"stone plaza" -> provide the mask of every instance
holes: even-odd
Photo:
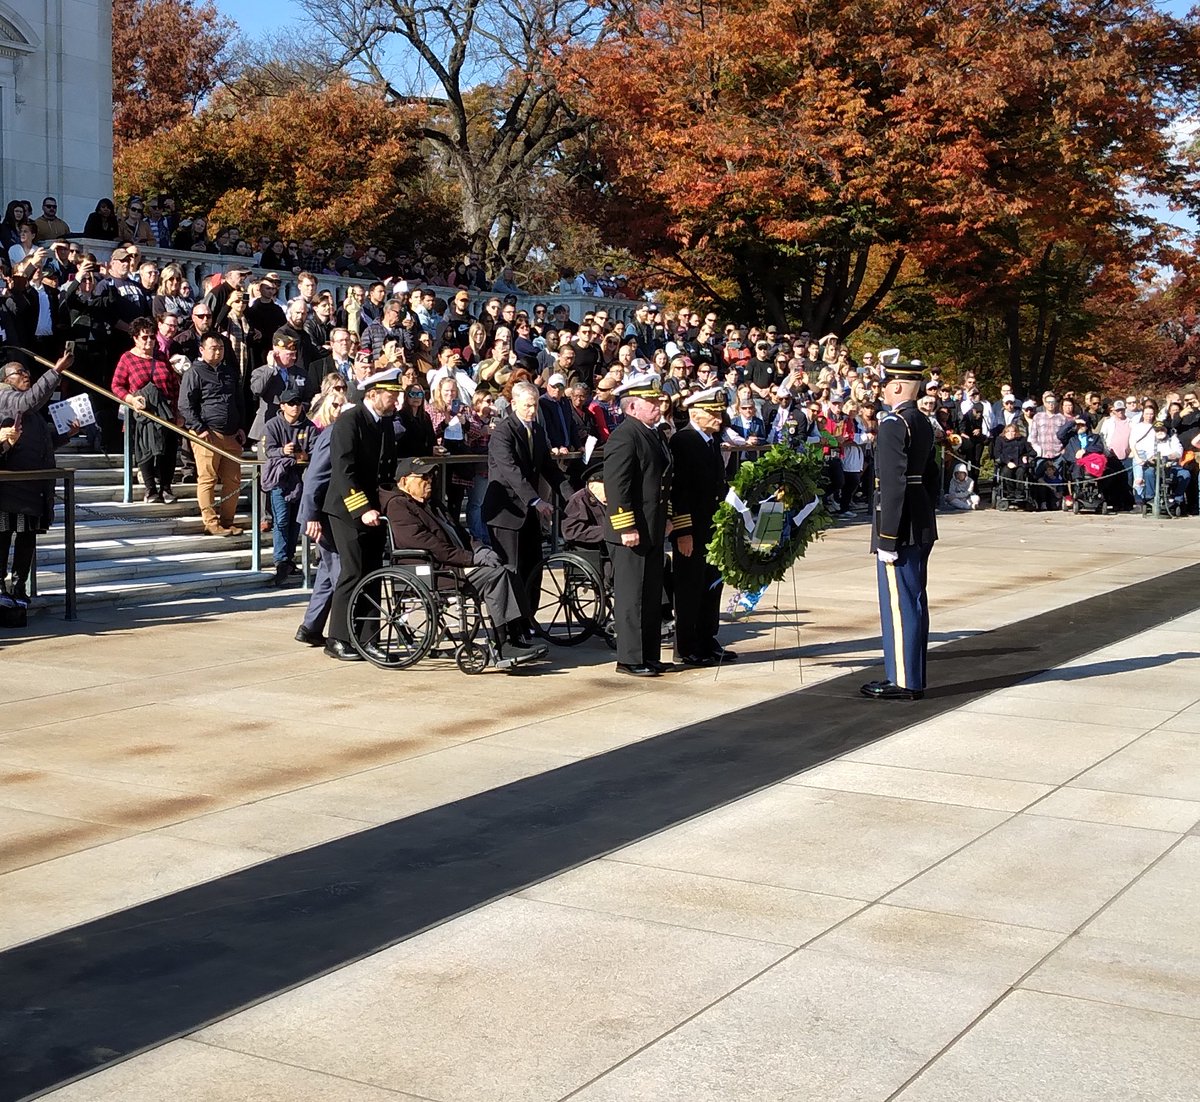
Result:
[[[240,593],[114,611],[88,607],[72,626],[44,614],[0,643],[0,1100],[46,1097],[59,1102],[383,1102],[388,1099],[442,1102],[850,1102],[1193,1102],[1200,1094],[1200,650],[1200,556],[1190,522],[984,511],[945,518],[932,560],[930,690],[923,701],[883,704],[857,696],[880,662],[874,571],[862,523],[832,530],[751,615],[722,628],[741,662],[637,683],[617,677],[602,641],[556,651],[541,674],[466,676],[440,660],[395,673],[333,663],[294,642],[298,597]]]

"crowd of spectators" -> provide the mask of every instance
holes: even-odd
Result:
[[[112,199],[101,199],[75,235],[88,239],[237,258],[256,268],[294,274],[302,272],[360,280],[381,280],[388,284],[423,285],[522,295],[526,290],[512,267],[503,267],[491,282],[483,258],[475,251],[456,259],[439,257],[420,249],[413,253],[389,250],[375,243],[342,239],[333,247],[309,237],[294,239],[265,235],[247,239],[236,226],[224,226],[214,235],[204,214],[181,214],[173,195],[131,196],[120,211]],[[37,217],[30,200],[10,200],[0,227],[0,243],[10,266],[21,261],[38,245],[48,248],[56,241],[72,237],[72,228],[58,216],[57,199],[47,196]],[[561,268],[553,288],[557,292],[613,298],[634,298],[626,276],[616,274],[612,263],[598,268],[589,266],[577,273],[572,268]]]
[[[397,420],[400,456],[480,456],[451,466],[446,488],[450,506],[481,545],[489,538],[480,517],[488,436],[519,382],[539,388],[539,417],[552,447],[580,483],[584,464],[570,453],[603,443],[622,416],[613,391],[632,374],[652,368],[662,377],[661,431],[668,434],[687,421],[682,400],[695,390],[723,386],[729,413],[721,434],[731,471],[766,444],[820,445],[827,460],[828,508],[847,521],[868,509],[884,352],[864,348],[856,357],[840,337],[725,321],[716,312],[639,302],[628,321],[611,316],[602,303],[577,319],[550,298],[521,310],[512,271],[504,269],[486,298],[483,268],[470,256],[437,282],[409,271],[380,279],[379,256],[347,246],[334,264],[295,273],[296,297],[282,302],[279,269],[295,266],[264,239],[263,252],[193,288],[181,266],[161,266],[142,251],[162,242],[210,251],[202,218],[172,224],[173,204],[165,196],[152,205],[133,198],[120,216],[109,201],[100,202],[84,233],[118,242],[103,261],[64,235],[51,198],[33,222],[25,203],[9,203],[0,230],[10,261],[0,312],[4,343],[54,359],[72,342],[75,370],[134,406],[186,427],[227,454],[191,447],[144,418],[122,418],[115,403],[96,400],[97,424],[86,432],[88,444],[116,451],[125,425],[135,436],[135,457],[146,502],[172,502],[176,479],[195,480],[206,531],[222,537],[240,532],[234,520],[241,448],[254,445],[265,462],[277,578],[282,582],[294,569],[302,477],[316,440],[345,403],[359,400],[358,381],[393,366],[401,368],[405,391]],[[975,508],[985,466],[1028,483],[1030,507],[1051,508],[1070,503],[1075,465],[1099,453],[1114,507],[1148,507],[1163,471],[1171,507],[1195,514],[1200,407],[1192,390],[1163,397],[1062,393],[985,395],[970,370],[951,383],[935,366],[919,404],[934,423],[945,464],[945,508]],[[610,295],[620,284],[610,267],[562,273],[562,293]],[[11,493],[0,486],[0,535],[30,527],[6,502]],[[326,269],[358,279],[341,300],[320,285]],[[0,437],[1,464],[21,465],[21,450],[11,431]],[[33,364],[15,353],[5,358],[31,369]],[[448,301],[433,282],[454,287]]]

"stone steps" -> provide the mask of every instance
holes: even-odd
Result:
[[[248,596],[271,592],[271,537],[266,533],[262,539],[264,571],[253,564],[247,497],[240,500],[237,523],[247,531],[236,537],[215,537],[205,534],[196,503],[196,486],[179,483],[173,488],[180,500],[174,504],[145,504],[135,476],[134,503],[122,503],[122,456],[80,452],[69,448],[56,455],[58,465],[76,470],[76,593],[80,607],[100,604],[122,606],[159,604],[244,593]],[[37,597],[31,607],[59,614],[65,603],[65,545],[60,502],[57,522],[37,543]]]

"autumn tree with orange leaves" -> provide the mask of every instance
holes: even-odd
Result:
[[[128,142],[136,141],[174,126],[191,116],[229,73],[228,47],[237,27],[221,15],[211,0],[113,0],[112,22],[114,147],[119,151]]]
[[[914,6],[906,0],[659,0],[610,0],[608,33],[567,53],[560,78],[572,104],[599,120],[598,186],[618,227],[625,209],[625,245],[648,250],[670,279],[743,315],[848,335],[872,316],[893,287],[907,256],[917,260],[943,306],[990,314],[1003,329],[1006,364],[1014,386],[1025,392],[1047,382],[1099,273],[1179,260],[1170,233],[1143,213],[1131,189],[1182,199],[1195,178],[1171,147],[1166,128],[1194,105],[1200,70],[1200,42],[1194,21],[1179,21],[1133,0],[953,1]]]
[[[251,100],[226,89],[216,95],[205,111],[166,131],[126,146],[118,156],[115,176],[122,193],[168,193],[180,197],[190,211],[207,214],[216,227],[237,226],[245,237],[263,233],[337,241],[347,236],[398,248],[411,246],[417,241],[457,241],[460,233],[453,197],[427,173],[413,108],[400,109],[375,92],[341,83],[319,90],[301,89]]]

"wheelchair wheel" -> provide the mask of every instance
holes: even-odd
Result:
[[[472,643],[480,633],[482,625],[482,615],[477,601],[469,594],[463,592],[442,602],[438,637],[436,650],[457,656],[459,649]]]
[[[438,619],[434,599],[427,586],[409,572],[393,567],[386,567],[366,575],[355,588],[348,613],[350,637],[355,650],[368,661],[383,669],[401,669],[416,663],[429,652],[438,634]]]
[[[454,658],[461,672],[470,675],[479,674],[486,670],[490,662],[490,657],[488,648],[478,643],[468,642],[459,646],[455,652]]]
[[[556,552],[548,556],[541,565],[541,585],[535,590],[533,583],[536,573],[529,580],[528,589],[535,630],[549,642],[562,646],[575,646],[595,633],[607,618],[607,600],[602,579],[597,569],[581,556],[567,552]]]

